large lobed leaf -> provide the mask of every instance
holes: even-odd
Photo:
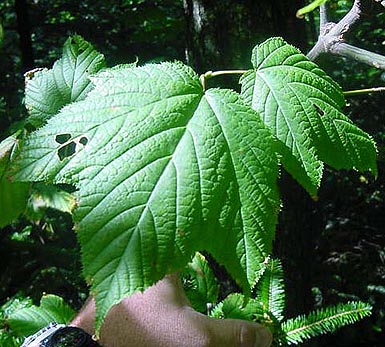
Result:
[[[87,42],[80,36],[74,35],[66,40],[63,49],[62,57],[55,63],[52,69],[38,69],[26,73],[25,100],[25,104],[30,115],[29,122],[38,127],[45,123],[48,119],[54,115],[64,106],[75,101],[83,100],[92,88],[92,84],[89,78],[90,76],[105,67],[105,63],[104,56],[96,51],[91,44]]]
[[[78,206],[74,213],[76,228],[82,248],[84,272],[97,302],[97,327],[99,327],[108,309],[127,295],[146,288],[168,273],[180,269],[189,261],[195,250],[207,250],[220,262],[224,264],[233,276],[246,290],[254,283],[263,261],[270,251],[279,204],[276,182],[278,168],[272,137],[256,113],[232,91],[214,89],[203,92],[198,76],[189,68],[179,63],[164,63],[135,68],[125,67],[103,71],[93,78],[96,87],[85,100],[66,107],[43,127],[31,135],[24,145],[15,164],[15,178],[21,180],[48,180],[76,185]]]
[[[354,168],[361,171],[369,170],[376,174],[376,147],[370,136],[354,125],[341,111],[345,104],[344,98],[340,87],[315,64],[309,60],[295,48],[289,45],[282,38],[272,38],[254,48],[252,58],[254,69],[247,72],[240,80],[242,87],[241,93],[246,101],[260,114],[266,124],[281,143],[282,162],[285,168],[310,194],[315,195],[322,176],[324,162],[338,169],[349,169]]]

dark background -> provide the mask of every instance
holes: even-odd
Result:
[[[108,1],[104,0],[3,0],[0,4],[0,19],[4,35],[0,51],[0,141],[10,134],[14,123],[24,118],[25,112],[23,105],[24,72],[35,67],[49,67],[60,56],[63,43],[70,34],[80,34],[105,55],[109,66],[138,60],[142,63],[176,59],[192,65],[199,74],[211,70],[249,68],[251,48],[271,36],[281,36],[304,52],[310,49],[317,36],[317,12],[301,20],[295,17],[295,12],[305,4],[301,0],[261,1],[167,0],[157,1],[135,0]],[[288,301],[287,318],[321,306],[349,300],[363,300],[374,305],[373,315],[360,323],[343,329],[334,335],[313,340],[306,346],[385,346],[384,330],[385,326],[385,245],[384,172],[385,112],[384,93],[348,98],[347,114],[361,127],[372,135],[377,142],[379,151],[379,175],[376,180],[369,175],[326,168],[317,202],[313,200],[283,171],[280,182],[283,204],[275,242],[275,252],[282,260],[285,269]],[[70,217],[48,210],[44,215],[33,221],[25,217],[0,231],[0,305],[14,295],[30,296],[38,301],[43,292],[60,294],[75,307],[79,307],[88,293],[80,275],[81,269],[75,235],[69,231]],[[344,90],[384,85],[385,72],[334,56],[323,56],[318,63],[340,83]],[[385,54],[384,8],[368,0],[370,5],[348,38],[349,42],[381,54]],[[352,1],[331,0],[330,15],[337,20],[350,8]],[[237,89],[237,81],[232,78],[225,78],[219,83]]]

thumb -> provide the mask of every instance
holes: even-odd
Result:
[[[210,333],[210,346],[218,346],[261,347],[267,347],[271,346],[272,340],[272,334],[268,329],[259,324],[237,319],[218,319],[208,318],[208,329]]]

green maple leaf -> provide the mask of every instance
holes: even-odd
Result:
[[[218,261],[224,264],[236,280],[247,290],[256,281],[256,276],[271,248],[279,205],[276,183],[278,168],[273,139],[256,113],[242,101],[238,94],[228,90],[212,89],[204,92],[197,76],[191,69],[179,63],[164,63],[137,67],[124,67],[104,71],[92,78],[95,87],[84,100],[65,107],[43,127],[29,136],[14,164],[15,178],[19,180],[38,180],[74,184],[77,188],[76,197],[78,206],[74,212],[74,219],[82,250],[84,273],[96,298],[97,310],[96,324],[98,329],[108,309],[127,295],[150,286],[166,274],[184,268],[196,250],[208,250]]]
[[[261,116],[263,120],[281,144],[280,152],[282,156],[281,160],[285,168],[310,194],[315,195],[319,186],[323,171],[323,161],[337,169],[349,169],[354,168],[361,171],[371,170],[376,176],[376,147],[370,136],[353,124],[350,119],[343,115],[341,110],[345,105],[343,94],[339,86],[318,67],[295,48],[289,45],[282,38],[272,38],[253,48],[252,61],[254,68],[241,77],[242,94],[246,102],[250,104]]]

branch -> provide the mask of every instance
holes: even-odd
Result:
[[[334,36],[339,36],[344,34],[350,30],[351,28],[360,18],[362,11],[361,6],[362,8],[362,1],[360,0],[355,0],[352,7],[348,13],[330,30],[330,34]]]
[[[320,34],[317,42],[307,55],[308,58],[313,61],[317,59],[322,53],[328,53],[345,57],[385,70],[385,56],[362,49],[346,43],[345,44],[344,35],[351,30],[352,26],[359,20],[362,13],[362,0],[355,0],[353,6],[345,16],[337,23],[330,22],[327,17],[326,4],[323,4],[320,8]]]
[[[385,56],[375,53],[353,46],[346,43],[341,42],[341,43],[330,46],[330,53],[352,59],[356,61],[364,63],[372,66],[379,69],[385,70]]]

